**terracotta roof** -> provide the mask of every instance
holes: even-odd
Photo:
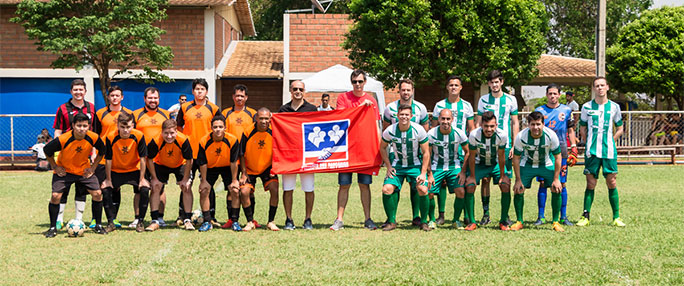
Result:
[[[546,84],[550,82],[554,82],[560,84],[590,84],[593,79],[596,75],[596,64],[594,60],[569,57],[543,54],[538,61],[537,67],[539,71],[539,75],[529,84],[543,83]]]
[[[250,4],[249,4],[248,0],[238,0],[235,4],[235,8],[243,35],[248,36],[255,36],[256,32],[251,12]]]
[[[224,5],[228,5],[235,0],[169,0],[169,5],[174,6],[209,6]],[[0,4],[18,4],[23,0],[0,0]],[[239,0],[238,2],[247,2],[247,0]],[[45,2],[48,0],[37,0],[41,2]]]
[[[222,76],[224,78],[278,78],[282,77],[283,61],[283,41],[239,41],[227,64]]]

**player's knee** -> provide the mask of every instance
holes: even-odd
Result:
[[[54,204],[62,203],[61,202],[62,197],[62,193],[52,193],[51,199],[50,202]]]
[[[454,191],[455,195],[459,198],[463,198],[465,194],[465,189],[461,188],[456,188]],[[474,192],[474,188],[469,188],[468,191],[468,193],[472,193]]]
[[[421,196],[424,196],[428,194],[428,188],[425,186],[421,185],[417,187],[418,194]]]
[[[613,174],[611,174],[606,177],[606,184],[609,189],[612,189],[617,188],[617,183],[616,176]]]
[[[249,198],[251,193],[251,188],[247,187],[244,187],[239,190],[241,196],[243,196],[247,198]]]
[[[382,193],[387,195],[391,195],[394,191],[395,190],[395,186],[388,184],[386,185],[384,185],[382,189]]]
[[[96,201],[101,201],[102,199],[102,192],[99,190],[91,190],[90,192],[93,200]]]
[[[337,192],[348,192],[350,188],[351,185],[340,185],[339,187],[339,191]],[[383,188],[384,190],[384,187]]]

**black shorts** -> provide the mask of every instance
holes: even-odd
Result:
[[[106,169],[105,165],[99,163],[95,170],[94,175],[97,179],[99,184],[102,184],[106,179]]]
[[[228,190],[230,184],[232,180],[232,173],[229,165],[226,167],[207,168],[207,180],[209,184],[213,187],[219,176],[221,176],[222,179],[224,183],[225,190]]]
[[[161,182],[167,185],[170,174],[174,174],[177,182],[179,182],[183,180],[183,166],[182,166],[175,168],[171,168],[161,165],[159,165],[155,163],[154,165],[157,177],[157,179]]]
[[[77,195],[79,188],[86,191],[91,190],[100,190],[100,185],[94,175],[88,178],[78,175],[67,173],[65,177],[61,177],[56,174],[53,174],[52,183],[52,193],[62,193],[69,189],[73,183],[77,183],[76,184]]]
[[[140,172],[141,171],[137,170],[135,171],[123,173],[119,173],[112,171],[111,174],[112,186],[114,190],[118,189],[122,186],[127,184],[133,186],[134,193],[140,193],[139,188]]]
[[[264,191],[267,191],[266,186],[273,182],[278,183],[278,179],[277,175],[272,175],[271,173],[271,169],[269,166],[269,168],[265,170],[265,171],[258,175],[248,175],[247,185],[254,190],[255,186],[257,182],[257,179],[261,179],[264,189]]]

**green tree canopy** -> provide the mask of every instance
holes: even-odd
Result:
[[[536,64],[545,47],[548,17],[543,5],[537,1],[531,0],[506,1],[502,0],[438,1],[352,0],[349,6],[351,19],[355,21],[349,32],[343,45],[347,49],[353,66],[367,70],[387,86],[393,86],[402,78],[411,78],[419,84],[429,84],[442,81],[450,74],[460,75],[465,82],[478,84],[484,82],[487,73],[495,68],[501,70],[505,77],[507,85],[519,85],[537,76]]]
[[[645,12],[640,18],[624,27],[618,35],[616,42],[607,49],[607,76],[612,85],[623,91],[630,92],[658,93],[675,100],[680,110],[684,110],[684,6],[678,7],[665,7]]]
[[[38,50],[50,52],[58,56],[50,65],[55,68],[74,68],[78,70],[91,65],[96,69],[99,75],[101,90],[106,102],[106,92],[110,85],[111,79],[122,74],[132,74],[131,68],[141,68],[144,74],[137,74],[132,76],[148,81],[155,80],[169,82],[170,78],[158,72],[172,65],[173,55],[170,47],[158,45],[156,42],[165,31],[153,25],[166,18],[166,11],[163,7],[167,4],[167,0],[57,0],[45,1],[25,0],[18,4],[16,14],[10,21],[22,24],[28,37],[34,40]],[[109,74],[109,68],[118,70],[112,75]]]

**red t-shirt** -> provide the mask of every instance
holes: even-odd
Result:
[[[377,115],[377,120],[381,120],[381,117],[379,111],[377,102],[374,97],[364,92],[363,96],[359,97],[355,96],[352,91],[347,91],[349,92],[342,93],[338,95],[336,103],[336,108],[339,110],[347,108],[357,107],[367,99],[373,103],[372,106],[375,111]]]

